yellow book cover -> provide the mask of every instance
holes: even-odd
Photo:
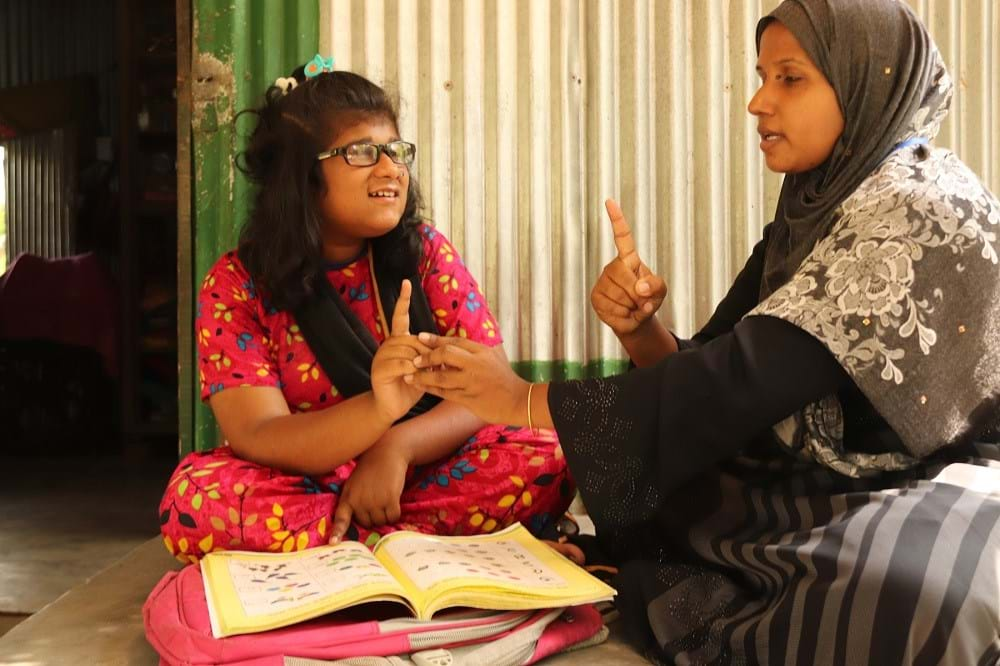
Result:
[[[439,610],[458,606],[495,610],[524,610],[576,605],[612,599],[616,591],[536,539],[518,522],[501,531],[485,535],[446,537],[403,531],[384,536],[371,551],[356,541],[291,553],[256,553],[240,551],[216,551],[200,562],[213,631],[216,638],[275,629],[353,606],[376,601],[392,601],[405,605],[417,619],[429,619]]]

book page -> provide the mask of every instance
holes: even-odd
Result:
[[[501,585],[528,586],[536,590],[542,588],[566,588],[568,584],[566,580],[543,562],[515,539],[501,537],[494,540],[463,540],[459,538],[444,539],[426,535],[408,534],[387,541],[382,548],[409,579],[422,590],[427,590],[439,582],[462,578],[474,578],[480,581]]]
[[[265,557],[229,557],[225,563],[228,575],[234,588],[235,595],[246,616],[250,618],[268,615],[307,604],[311,601],[333,596],[355,588],[372,584],[398,586],[397,582],[384,568],[365,546],[356,542],[344,542],[334,549],[322,548],[303,551],[299,557],[269,560]]]

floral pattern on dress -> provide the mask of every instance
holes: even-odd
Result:
[[[202,400],[225,388],[240,386],[271,386],[280,387],[292,412],[306,412],[336,404],[344,399],[319,365],[292,314],[274,309],[258,293],[252,279],[234,252],[228,252],[212,267],[204,280],[198,302],[196,333],[200,363],[199,377]],[[440,335],[457,335],[492,346],[502,342],[494,319],[475,281],[445,236],[428,225],[422,225],[424,260],[420,264],[421,284],[432,310]],[[368,256],[363,256],[348,265],[328,270],[326,275],[347,305],[381,344],[385,336],[373,290]]]
[[[210,551],[231,548],[261,551],[297,551],[326,543],[341,491],[356,465],[353,459],[321,476],[294,475],[238,458],[227,445],[185,456],[171,478],[158,510],[165,547],[182,562],[194,562]],[[401,529],[447,535],[487,533],[519,521],[537,534],[566,510],[576,490],[554,432],[492,424],[483,427],[452,453],[433,463],[409,469],[400,500],[401,520],[371,530],[353,523],[346,536],[371,546],[384,534]],[[206,275],[197,304],[196,331],[202,399],[234,386],[279,387],[292,413],[325,409],[344,400],[317,362],[292,314],[276,310],[262,297],[235,253],[225,254]],[[488,305],[455,249],[439,231],[426,225],[420,227],[424,242],[419,276],[440,334],[462,336],[491,346],[503,341]],[[380,344],[384,339],[367,256],[327,272],[332,285]]]
[[[845,474],[861,477],[865,470],[898,469],[915,465],[919,459],[959,437],[968,424],[951,413],[973,413],[976,407],[1000,390],[1000,369],[976,358],[985,352],[987,359],[1000,357],[991,312],[1000,312],[998,237],[1000,230],[1000,204],[961,161],[947,150],[922,148],[893,154],[840,206],[831,232],[818,243],[791,279],[748,314],[780,317],[810,333],[827,346],[908,447],[907,453],[865,454],[847,452],[835,438],[813,429],[815,458]],[[966,387],[946,388],[938,379],[955,372],[950,359],[958,357],[974,370]],[[829,423],[830,404],[811,404],[800,424]],[[945,339],[947,352],[938,350]],[[963,401],[963,407],[951,407],[957,401]]]

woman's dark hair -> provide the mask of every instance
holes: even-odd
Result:
[[[396,106],[383,89],[359,75],[344,71],[325,72],[307,80],[301,67],[293,75],[299,83],[287,93],[274,85],[267,90],[261,107],[243,111],[258,116],[246,149],[237,156],[236,165],[257,186],[252,208],[240,236],[238,256],[270,303],[280,310],[294,310],[313,292],[313,281],[324,273],[322,220],[316,204],[325,187],[316,155],[330,148],[329,142],[343,129],[356,121],[373,118],[389,119],[398,128]],[[394,281],[414,276],[423,250],[419,232],[421,200],[418,187],[411,174],[405,207],[400,222],[391,232],[373,240],[373,251],[379,255]]]

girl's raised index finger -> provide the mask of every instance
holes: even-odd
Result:
[[[409,279],[404,279],[401,284],[400,294],[395,305],[392,317],[391,330],[391,336],[402,336],[409,335],[409,328],[410,322],[409,313],[410,299],[412,291],[412,287]]]

